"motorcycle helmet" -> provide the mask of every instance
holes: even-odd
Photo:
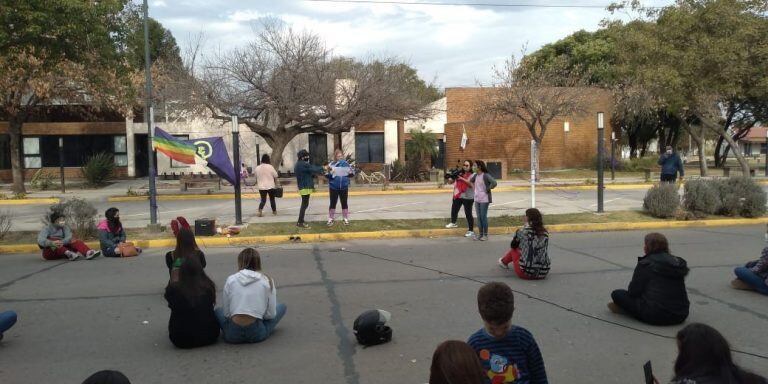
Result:
[[[382,344],[391,341],[392,335],[392,329],[386,325],[392,315],[387,311],[375,309],[377,310],[368,310],[359,315],[354,322],[353,330],[357,340],[361,345],[368,346]]]

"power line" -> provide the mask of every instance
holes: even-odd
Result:
[[[495,7],[518,8],[580,8],[603,9],[607,8],[607,5],[583,5],[573,4],[569,5],[563,4],[532,4],[510,3],[449,3],[425,1],[425,2],[402,0],[388,0],[384,1],[366,0],[304,0],[302,1],[315,2],[340,3],[363,4],[385,4],[408,5],[448,6],[472,6]]]

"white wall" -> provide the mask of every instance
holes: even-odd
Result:
[[[395,161],[398,157],[398,132],[397,121],[393,120],[386,120],[384,126],[384,149],[385,163],[390,164]]]
[[[429,118],[420,120],[406,120],[404,126],[404,132],[409,132],[414,129],[419,129],[423,126],[424,128],[432,133],[443,134],[444,132],[444,126],[447,122],[447,98],[444,97],[426,106],[426,110],[432,115]]]

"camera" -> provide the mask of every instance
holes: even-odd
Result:
[[[444,177],[446,180],[449,179],[454,180],[454,181],[458,179],[461,173],[461,170],[456,168],[452,168],[454,169],[450,169],[445,173]]]

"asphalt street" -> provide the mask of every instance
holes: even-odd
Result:
[[[254,345],[229,345],[222,342],[195,350],[176,350],[166,336],[169,311],[162,295],[168,276],[163,259],[164,249],[150,249],[137,258],[65,262],[43,262],[37,254],[0,255],[0,310],[13,309],[19,313],[19,321],[0,344],[0,383],[79,383],[90,374],[101,369],[120,369],[135,383],[416,383],[427,382],[432,351],[446,339],[465,339],[482,325],[476,310],[476,293],[483,281],[506,281],[517,293],[513,322],[530,330],[539,343],[551,383],[641,383],[644,363],[650,359],[661,383],[669,381],[676,352],[674,335],[682,326],[658,327],[645,325],[607,310],[611,289],[626,287],[641,249],[643,232],[556,234],[551,241],[552,272],[545,281],[523,281],[496,266],[496,259],[507,250],[509,238],[496,235],[483,244],[462,238],[414,239],[281,245],[260,248],[265,270],[277,283],[279,300],[288,306],[287,314],[270,340]],[[758,257],[763,243],[763,226],[667,230],[673,253],[686,258],[691,269],[687,282],[692,307],[689,322],[704,322],[720,330],[733,346],[736,363],[768,376],[768,333],[760,331],[768,328],[768,297],[729,288],[733,267]],[[392,312],[393,342],[365,349],[355,344],[351,324],[360,311],[378,307]],[[228,275],[235,272],[236,248],[205,249],[208,261],[207,271],[220,289]]]
[[[449,218],[451,202],[450,190],[443,193],[351,196],[349,201],[351,220],[437,218]],[[160,223],[167,223],[177,216],[184,216],[189,219],[206,217],[216,219],[218,223],[234,224],[234,200],[212,200],[182,200],[158,202],[158,218]],[[585,212],[595,212],[597,208],[596,190],[574,190],[562,189],[551,191],[539,191],[536,196],[536,205],[545,214]],[[268,203],[263,217],[257,217],[258,199],[243,199],[243,220],[248,223],[267,222],[296,222],[300,203],[300,198],[277,199],[278,216],[272,216]],[[149,222],[149,201],[119,202],[111,203],[101,199],[92,201],[101,216],[107,208],[114,206],[121,210],[121,221],[128,227],[145,227]],[[494,201],[489,210],[489,217],[504,215],[521,215],[530,205],[530,192],[493,192]],[[6,208],[13,213],[13,230],[39,230],[43,215],[49,210],[47,205],[22,205]],[[634,190],[605,190],[605,210],[626,210],[641,209],[646,188]],[[328,213],[329,201],[328,196],[312,196],[306,220],[313,221],[326,221]],[[341,213],[340,203],[337,207],[337,215]]]

